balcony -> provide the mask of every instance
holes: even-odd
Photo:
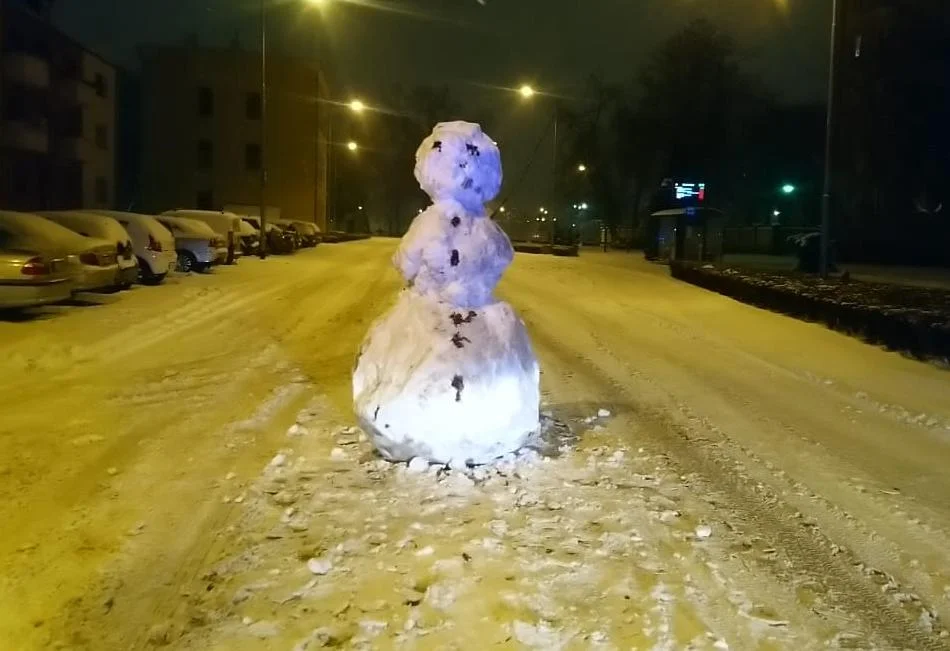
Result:
[[[86,159],[87,149],[86,143],[82,138],[78,137],[66,137],[57,140],[55,147],[56,153],[61,156],[70,159],[82,161]]]
[[[50,88],[50,70],[48,62],[38,56],[21,52],[10,52],[3,55],[3,67],[4,77],[9,81],[31,87],[43,89]]]
[[[96,99],[95,89],[90,85],[79,79],[72,78],[60,81],[56,85],[56,94],[62,100],[70,104],[88,104]]]
[[[49,147],[49,135],[45,125],[33,124],[27,122],[14,120],[4,122],[2,126],[2,143],[6,146],[20,150],[41,153],[48,153]]]

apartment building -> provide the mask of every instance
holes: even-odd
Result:
[[[158,211],[172,208],[231,209],[257,215],[261,199],[261,166],[267,165],[266,201],[268,216],[311,220],[325,229],[327,194],[327,113],[323,100],[327,95],[326,79],[313,63],[269,54],[267,64],[267,113],[265,149],[261,139],[262,106],[260,53],[239,48],[209,49],[186,47],[151,47],[142,51],[142,151],[141,180],[143,208]]]
[[[113,207],[115,192],[115,97],[116,71],[114,66],[55,28],[44,13],[27,4],[0,0],[0,176],[0,208],[34,210],[48,208]]]

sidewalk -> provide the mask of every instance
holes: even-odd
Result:
[[[950,289],[950,269],[933,267],[912,267],[854,264],[840,264],[841,270],[850,272],[852,278],[863,281],[929,288]],[[797,259],[790,256],[775,256],[752,254],[726,254],[722,263],[726,265],[759,270],[772,271],[794,270]]]

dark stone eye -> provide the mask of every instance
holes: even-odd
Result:
[[[451,266],[458,266],[460,261],[459,254],[459,250],[453,249],[451,253],[450,262]]]
[[[456,402],[460,402],[463,389],[464,389],[464,381],[462,376],[457,375],[453,378],[451,386],[456,390]]]
[[[451,223],[453,227],[458,227],[460,224],[461,219],[457,216],[456,216],[452,218]]]
[[[470,156],[479,157],[480,153],[479,148],[475,145],[469,143],[466,146],[467,151]]]
[[[463,324],[467,324],[471,323],[473,319],[477,317],[477,313],[470,310],[466,316],[464,316],[460,313],[452,313],[450,317],[454,325],[458,327]]]
[[[435,141],[433,144],[433,150],[437,150],[436,149],[440,152],[442,151],[442,141]]]
[[[466,178],[462,185],[463,189],[470,189],[473,185],[473,180],[470,178]]]

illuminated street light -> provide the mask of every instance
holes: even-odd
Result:
[[[499,210],[501,213],[505,213],[506,212],[506,208],[505,206],[501,206]]]
[[[349,141],[346,146],[351,152],[356,152],[359,148],[358,144],[354,141]]]
[[[524,99],[529,99],[535,95],[536,91],[529,85],[522,85],[518,91]]]
[[[780,210],[773,210],[772,212],[772,216],[775,217],[779,217],[782,215],[782,211]]]
[[[581,173],[587,172],[587,168],[585,164],[582,163],[577,166],[577,171]]]
[[[783,194],[788,195],[794,194],[797,188],[794,184],[786,184],[782,185],[781,190]]]
[[[353,99],[349,104],[350,110],[356,113],[360,113],[364,111],[365,107],[364,103],[357,99]],[[315,0],[318,2],[321,0]]]

